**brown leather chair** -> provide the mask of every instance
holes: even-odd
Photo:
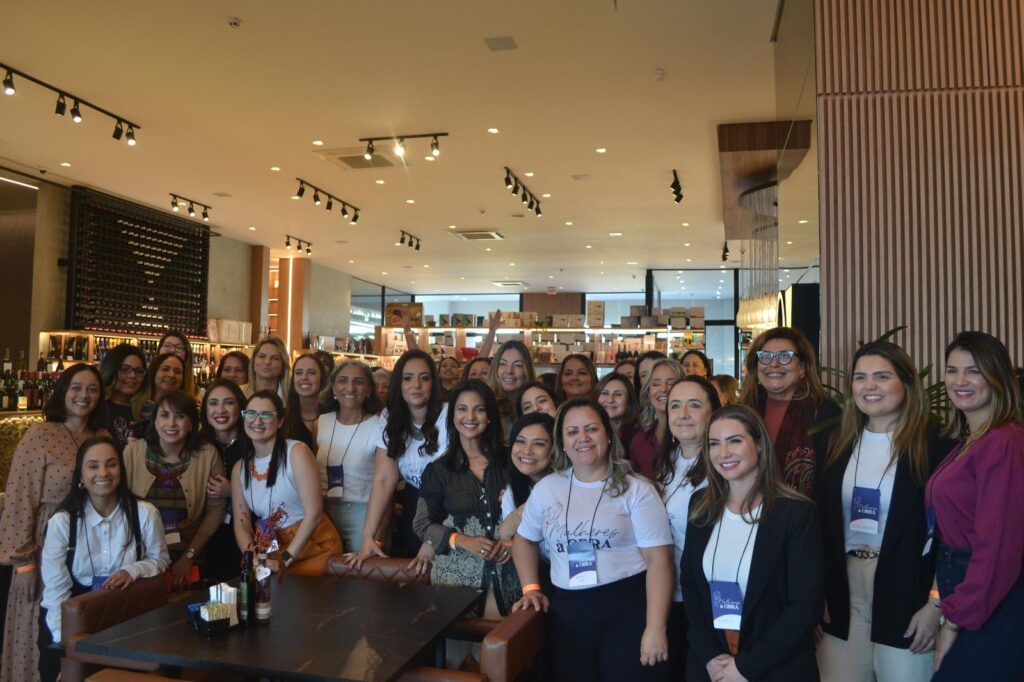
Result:
[[[387,557],[373,557],[365,560],[360,569],[355,569],[346,564],[343,556],[333,556],[328,559],[327,574],[345,578],[371,580],[404,584],[430,584],[429,574],[421,576],[407,571],[406,567],[410,559]]]
[[[167,600],[167,589],[163,575],[151,578],[138,580],[125,590],[97,590],[63,601],[61,628],[64,650],[64,656],[61,663],[61,682],[83,682],[91,674],[103,668],[120,668],[138,671],[155,672],[162,668],[157,664],[80,652],[76,646],[77,642],[94,634],[166,604]]]

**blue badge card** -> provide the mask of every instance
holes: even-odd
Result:
[[[854,486],[851,503],[850,530],[873,534],[879,534],[879,521],[881,494],[879,489]]]
[[[933,507],[926,508],[926,518],[927,528],[926,541],[922,555],[923,556],[928,555],[931,550],[932,545],[935,532],[936,520],[935,511]]]
[[[712,581],[710,585],[713,621],[715,629],[732,630],[740,630],[742,615],[743,596],[738,582],[720,581]]]
[[[569,540],[568,547],[569,588],[593,586],[597,584],[596,551],[591,543],[587,540]]]
[[[343,498],[344,472],[342,464],[335,466],[326,466],[328,483],[327,497],[334,498]]]
[[[171,545],[177,544],[181,542],[181,536],[179,528],[177,510],[169,509],[163,509],[161,513],[164,528],[166,544]]]
[[[92,576],[91,589],[95,591],[102,588],[103,583],[110,577],[108,576]]]

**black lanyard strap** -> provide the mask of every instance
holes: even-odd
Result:
[[[713,552],[711,582],[714,582],[715,568],[718,547],[720,539],[721,530],[725,520],[725,511],[719,522],[716,538],[716,543]],[[736,575],[734,582],[738,585],[738,579],[743,559],[749,545],[755,525],[751,522],[748,536],[738,561]],[[739,517],[742,519],[742,515]]]
[[[863,432],[858,440],[857,451],[855,457],[855,475],[853,483],[854,487],[858,487],[857,483],[862,440],[863,440]],[[885,477],[893,462],[892,462],[891,458],[889,463],[883,471],[882,475],[875,489],[876,490],[880,490]]]
[[[569,514],[574,477],[574,472],[570,471],[570,484],[567,498],[565,520],[566,542],[566,550],[568,553],[568,547],[570,542],[569,531]],[[602,482],[602,487],[597,504],[595,505],[588,537],[588,543],[593,546],[592,542],[593,536],[594,524],[596,520],[596,515],[604,495],[607,481],[607,476]]]

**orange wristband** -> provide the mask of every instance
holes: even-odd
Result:
[[[524,595],[527,593],[535,591],[541,591],[541,588],[540,584],[534,583],[523,586],[522,591]]]
[[[940,594],[938,590],[931,590],[929,593],[929,599],[936,600],[940,600]]]
[[[452,550],[456,548],[456,541],[459,536],[459,533],[452,532],[449,538],[449,546]]]
[[[33,563],[23,565],[15,567],[15,572],[19,574],[28,572],[36,570],[37,566]]]

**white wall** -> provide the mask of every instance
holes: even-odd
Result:
[[[227,319],[251,322],[257,327],[256,321],[249,319],[250,315],[251,260],[250,245],[221,236],[210,238],[208,290],[208,317],[215,319]]]
[[[304,330],[316,335],[331,336],[347,336],[349,332],[349,312],[351,304],[352,279],[348,274],[314,263],[311,269],[307,301],[308,328]]]

